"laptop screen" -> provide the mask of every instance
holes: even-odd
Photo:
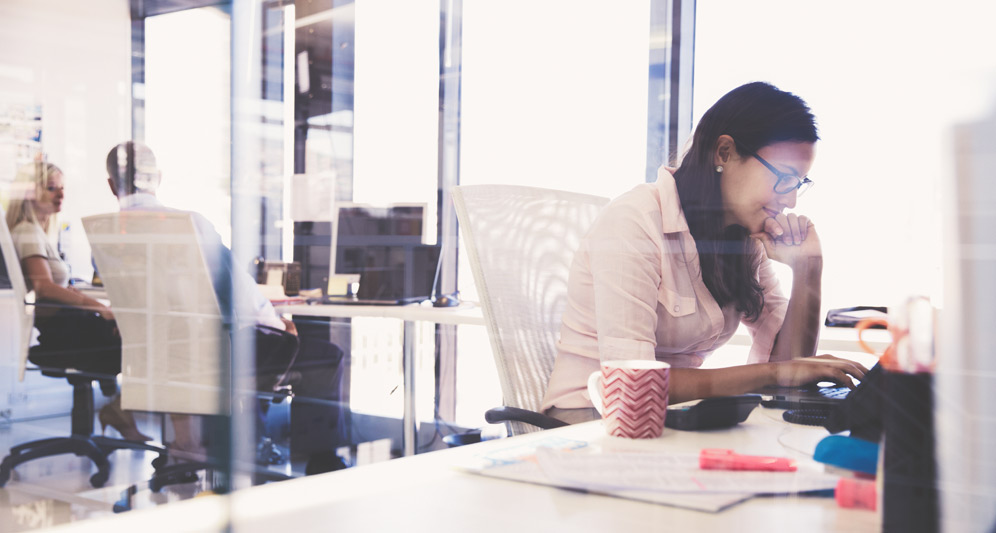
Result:
[[[410,301],[428,299],[431,295],[434,278],[439,257],[440,247],[433,245],[392,245],[384,246],[372,245],[370,246],[339,246],[337,250],[336,269],[338,274],[360,274],[360,284],[356,297],[362,300],[387,300]]]
[[[378,207],[346,204],[336,207],[334,239],[331,272],[338,274],[360,274],[360,284],[356,297],[362,300],[412,301],[430,298],[440,250],[439,246],[423,244],[425,204],[415,204]]]

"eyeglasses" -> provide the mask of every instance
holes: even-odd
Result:
[[[778,194],[787,194],[795,190],[798,190],[797,196],[802,196],[805,192],[811,188],[814,182],[807,177],[800,177],[786,173],[780,171],[760,156],[755,151],[751,154],[755,158],[777,176],[778,180],[772,189]]]

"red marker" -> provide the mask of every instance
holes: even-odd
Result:
[[[790,458],[762,456],[740,455],[729,449],[702,449],[700,455],[700,469],[734,470],[765,471],[774,471],[793,472],[797,470],[796,461]]]

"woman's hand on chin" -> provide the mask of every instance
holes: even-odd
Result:
[[[815,258],[822,259],[822,253],[820,241],[814,225],[808,217],[801,215],[780,213],[775,217],[765,219],[763,231],[751,235],[758,239],[764,247],[767,256],[771,259],[788,265],[793,268],[808,265],[811,259]]]

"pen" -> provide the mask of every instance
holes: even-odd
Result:
[[[741,470],[794,472],[797,468],[795,459],[776,457],[743,455],[737,454],[732,449],[702,449],[700,453],[699,462],[701,469]]]

